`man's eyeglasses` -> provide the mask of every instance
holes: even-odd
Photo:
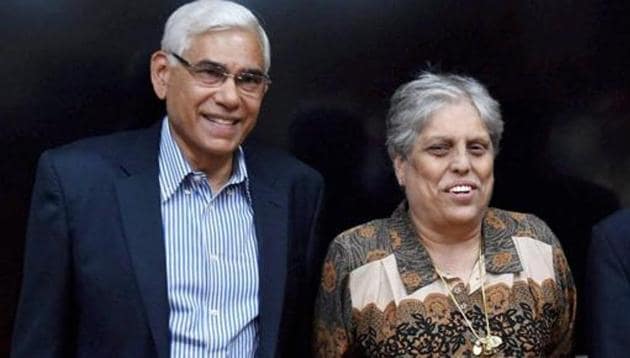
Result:
[[[235,84],[242,92],[251,96],[259,96],[263,93],[265,86],[272,84],[269,76],[261,72],[246,71],[235,74],[229,73],[225,67],[219,64],[211,62],[203,62],[193,65],[178,55],[171,52],[170,54],[182,64],[191,75],[200,85],[208,87],[216,87],[221,85],[226,81],[228,77],[233,78]]]

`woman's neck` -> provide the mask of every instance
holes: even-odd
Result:
[[[481,248],[481,222],[477,225],[463,226],[459,226],[455,228],[451,225],[448,229],[444,228],[437,229],[433,226],[421,223],[413,222],[421,244],[425,247],[437,269],[442,272],[446,272],[459,278],[466,282],[470,276],[475,263],[479,256],[479,251]]]

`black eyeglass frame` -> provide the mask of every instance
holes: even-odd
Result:
[[[209,63],[201,66],[192,64],[190,62],[173,52],[167,52],[171,55],[199,82],[203,85],[209,87],[217,87],[223,84],[228,78],[232,78],[235,81],[236,87],[245,93],[252,94],[262,94],[265,86],[269,86],[272,82],[268,75],[264,73],[242,72],[235,74],[229,73],[222,65],[218,64]],[[199,80],[198,74],[208,72],[210,67],[218,74],[222,76],[216,83],[209,83]],[[245,82],[245,75],[260,81],[257,85],[257,89],[249,90],[242,86]]]

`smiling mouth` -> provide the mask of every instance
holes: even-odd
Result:
[[[451,187],[448,191],[449,193],[460,194],[467,194],[471,192],[474,189],[472,185],[458,185]]]
[[[213,123],[221,125],[231,126],[236,125],[239,121],[238,119],[234,119],[224,118],[206,115],[204,113],[203,118]]]

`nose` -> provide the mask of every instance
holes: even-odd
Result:
[[[228,77],[217,89],[214,96],[214,99],[217,104],[220,105],[229,110],[232,110],[238,107],[240,102],[240,94],[235,81],[233,77]]]
[[[460,150],[453,154],[451,164],[451,170],[456,173],[461,174],[466,174],[470,170],[471,166],[470,158],[466,150]]]

